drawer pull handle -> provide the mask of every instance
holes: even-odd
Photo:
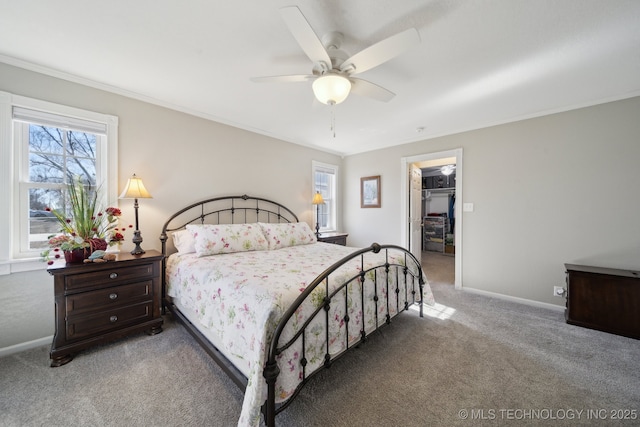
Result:
[[[118,295],[117,293],[111,293],[109,296],[110,299],[113,300],[117,299]]]
[[[118,277],[118,274],[114,272],[115,273],[111,273],[109,277],[111,278],[109,279],[114,279]]]
[[[110,317],[110,321],[113,323],[114,323],[118,320],[117,316],[114,315]]]

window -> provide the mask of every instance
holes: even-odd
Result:
[[[0,153],[7,154],[1,161],[2,167],[11,172],[0,177],[0,192],[9,194],[10,207],[0,206],[0,238],[7,235],[11,244],[0,246],[0,260],[27,258],[37,258],[47,244],[47,237],[58,231],[57,221],[46,208],[65,210],[65,198],[64,189],[70,180],[79,178],[88,185],[101,188],[101,193],[106,196],[103,205],[116,201],[117,181],[117,117],[105,115],[0,92]]]
[[[338,166],[312,161],[313,177],[313,193],[320,192],[324,200],[324,204],[319,206],[319,214],[317,220],[320,226],[320,231],[333,231],[337,230],[337,199]]]

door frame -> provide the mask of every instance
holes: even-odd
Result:
[[[441,158],[456,157],[456,184],[455,188],[456,196],[456,201],[454,210],[455,220],[455,289],[461,289],[463,285],[462,276],[462,268],[463,250],[462,246],[463,224],[462,210],[463,202],[462,193],[463,173],[463,151],[461,147],[456,149],[422,154],[401,158],[401,187],[400,192],[401,202],[400,217],[401,231],[401,246],[408,247],[409,241],[409,199],[410,195],[409,176],[410,164],[441,159]]]
[[[417,259],[421,259],[423,248],[422,236],[423,232],[422,215],[423,206],[422,193],[422,168],[416,163],[411,163],[407,165],[408,167],[408,185],[408,215],[407,248]],[[420,181],[416,183],[418,187],[414,188],[414,171],[420,174]],[[414,193],[417,189],[419,202],[415,200],[416,196]],[[419,236],[418,242],[414,241],[416,234]],[[415,217],[416,207],[418,208],[417,218]],[[414,206],[414,202],[417,202],[418,206]]]

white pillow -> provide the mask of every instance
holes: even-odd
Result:
[[[269,249],[272,250],[291,246],[311,244],[317,241],[316,236],[309,226],[306,222],[298,222],[294,223],[259,223],[265,236],[269,243]]]
[[[202,225],[187,225],[186,227],[192,234],[195,240],[195,250],[198,257],[226,253],[261,250],[268,250],[268,244],[260,226],[255,224],[228,224],[212,225],[208,224]]]
[[[190,230],[180,230],[172,233],[173,242],[178,252],[183,254],[192,253],[196,252],[195,245],[195,239],[192,234]]]

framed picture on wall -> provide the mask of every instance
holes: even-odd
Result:
[[[375,176],[365,177],[361,178],[361,208],[381,208],[380,178],[379,175]]]

